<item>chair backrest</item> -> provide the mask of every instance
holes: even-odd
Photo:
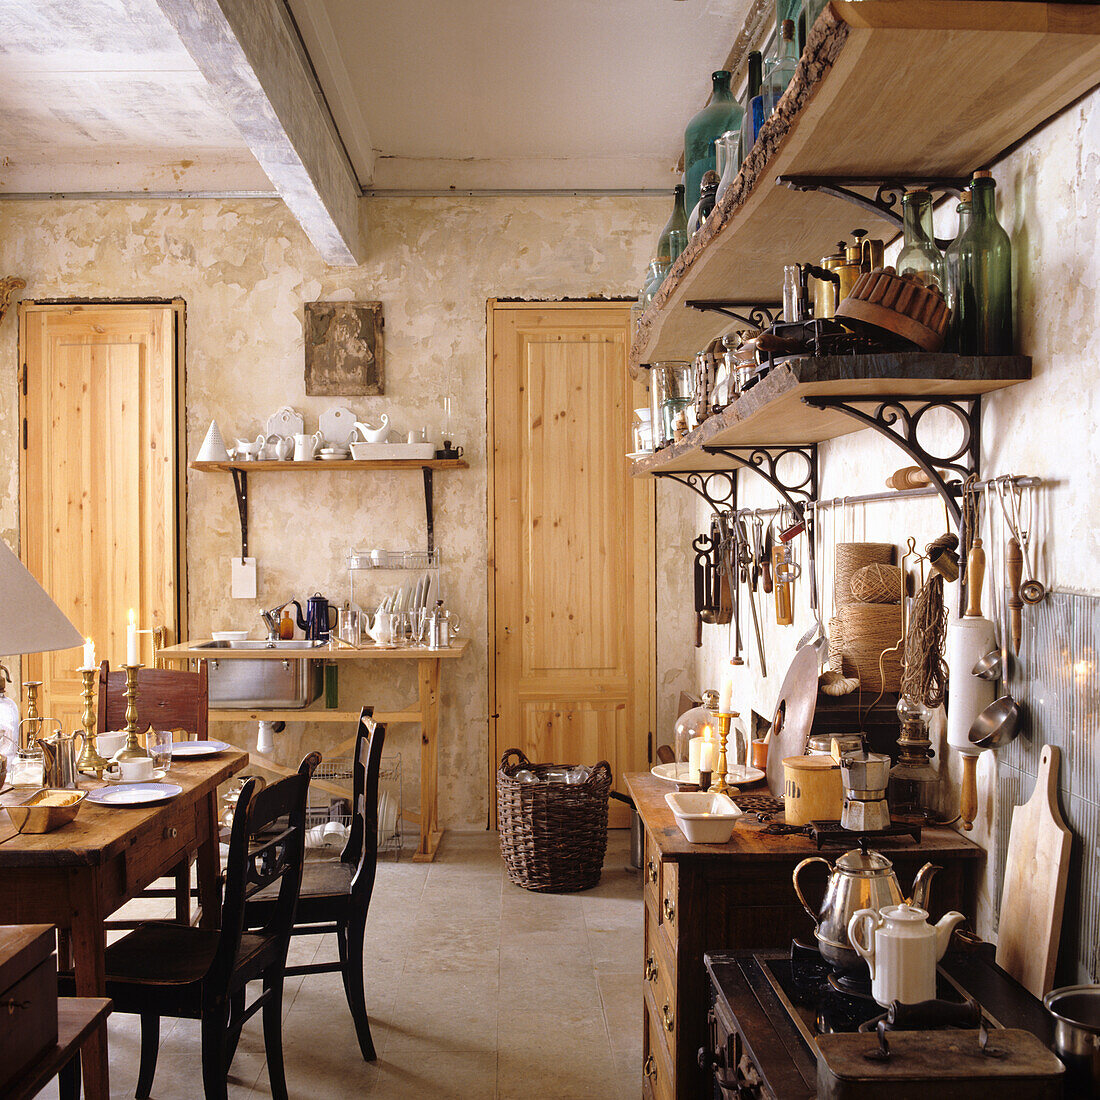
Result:
[[[322,758],[313,751],[304,758],[295,774],[262,788],[257,779],[249,779],[241,791],[233,817],[226,867],[219,944],[207,977],[208,995],[223,996],[230,990],[232,971],[239,952],[247,900],[259,892],[279,882],[278,896],[266,923],[256,934],[276,937],[277,957],[285,960],[301,883],[304,854],[306,807],[310,777]]]
[[[197,740],[208,739],[208,682],[206,662],[202,661],[198,672],[141,668],[137,674],[137,729],[142,732],[148,728],[185,730]],[[100,665],[97,712],[97,733],[124,728],[126,703],[125,695],[126,675],[124,671],[111,673],[109,662],[103,661]]]
[[[356,869],[351,888],[352,897],[361,901],[364,895],[368,901],[372,890],[377,862],[378,838],[378,796],[380,765],[385,736],[385,726],[373,722],[373,707],[364,707],[360,715],[354,751],[352,817],[348,840],[340,858],[343,862],[352,864]]]

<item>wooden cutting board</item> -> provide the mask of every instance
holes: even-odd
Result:
[[[1040,999],[1052,986],[1060,935],[1069,865],[1072,835],[1064,823],[1057,803],[1058,747],[1043,746],[1034,792],[1028,802],[1014,808],[1010,832],[995,961]]]

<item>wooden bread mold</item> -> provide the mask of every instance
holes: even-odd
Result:
[[[930,352],[938,351],[942,347],[950,314],[946,301],[938,287],[924,284],[913,275],[898,276],[891,267],[886,267],[862,274],[850,294],[842,300],[836,311],[837,318],[873,328],[900,338]]]

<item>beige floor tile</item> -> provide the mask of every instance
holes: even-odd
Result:
[[[402,1051],[379,1059],[374,1087],[368,1095],[379,1100],[493,1100],[497,1097],[496,1079],[497,1053],[463,1052],[426,1053],[418,1051]],[[350,1096],[346,1091],[332,1095]],[[528,1099],[532,1096],[529,1083]]]
[[[386,1054],[407,1050],[439,1051],[496,1052],[497,1046],[498,974],[467,974],[454,972],[429,976],[407,975],[393,1005],[392,1023],[386,1048]]]

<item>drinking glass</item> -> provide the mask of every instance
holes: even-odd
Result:
[[[152,756],[154,769],[163,769],[166,773],[171,765],[173,735],[171,729],[151,730],[147,736],[147,749]]]

